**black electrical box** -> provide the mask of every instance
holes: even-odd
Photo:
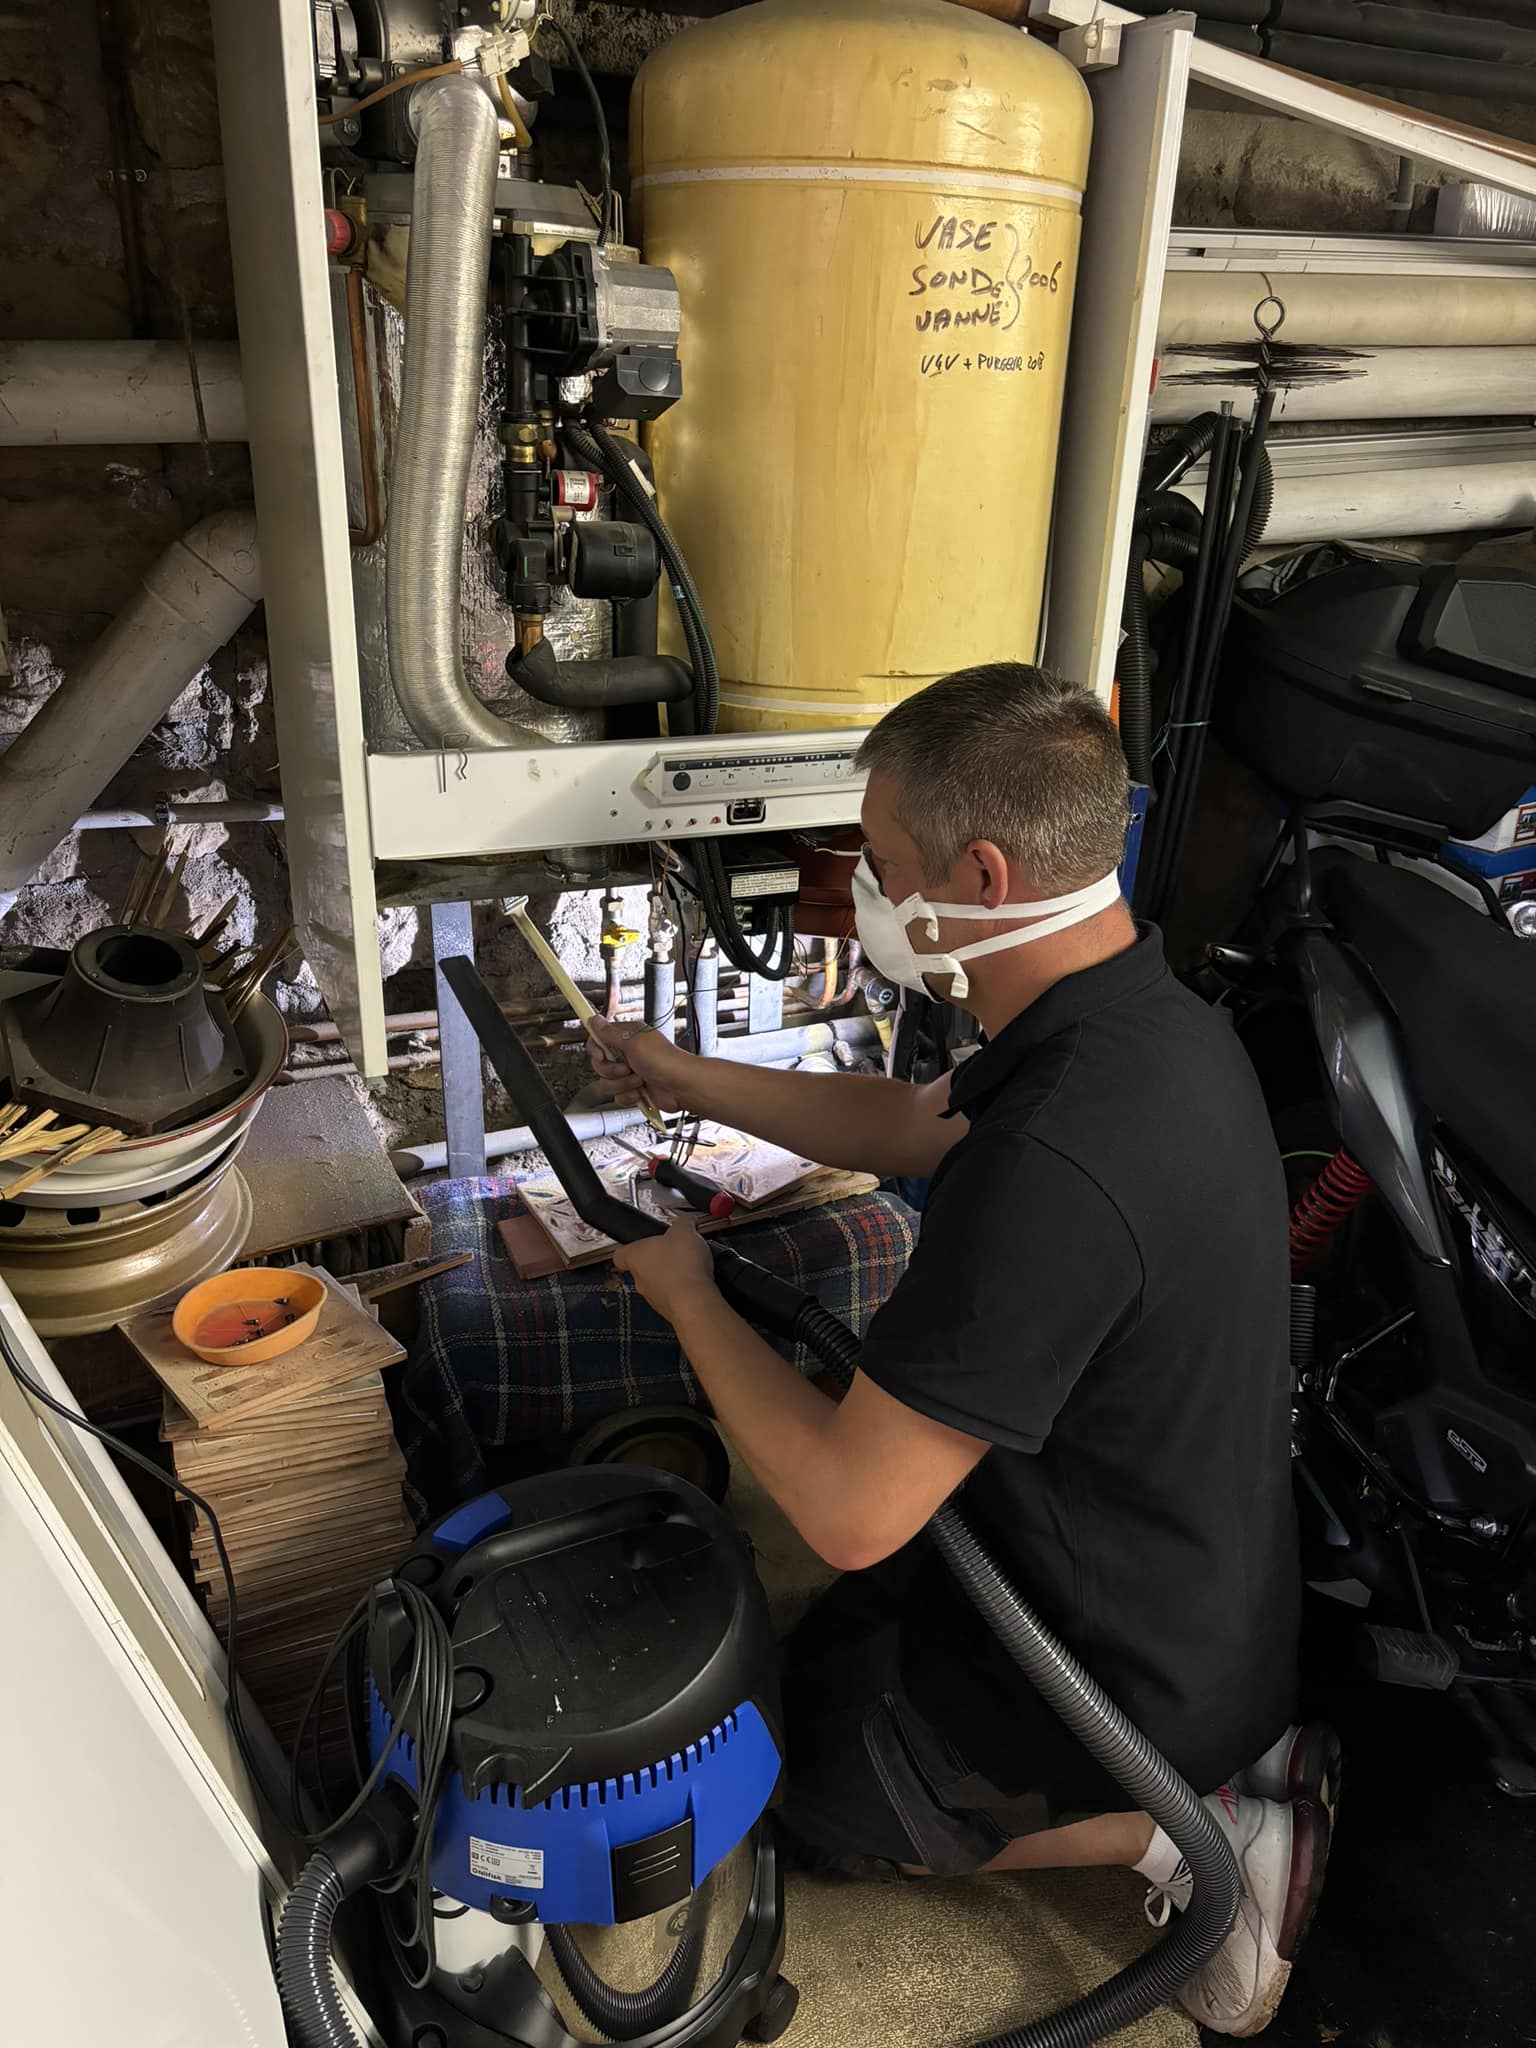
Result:
[[[794,857],[772,841],[759,837],[735,837],[715,840],[725,877],[729,902],[742,929],[750,933],[763,929],[763,921],[770,912],[791,909],[799,897],[800,872]],[[700,894],[687,840],[673,842],[683,882],[694,894]]]
[[[1213,722],[1228,748],[1294,802],[1339,801],[1411,817],[1465,839],[1485,833],[1536,780],[1536,577],[1517,570],[1433,565],[1368,556],[1336,543],[1275,560],[1243,579],[1234,606]]]

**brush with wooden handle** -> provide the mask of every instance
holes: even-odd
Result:
[[[533,951],[577,1018],[596,1043],[603,1044],[600,1035],[592,1029],[597,1013],[531,920],[526,907],[528,899],[524,897],[504,900],[504,911]],[[661,1113],[642,1089],[639,1103],[648,1123],[661,1135],[670,1137],[670,1131]]]

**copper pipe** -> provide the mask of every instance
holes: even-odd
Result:
[[[813,1006],[818,1011],[827,1009],[832,1003],[836,995],[838,962],[841,942],[831,937],[823,939],[823,987]]]
[[[349,266],[346,275],[345,289],[364,508],[363,527],[348,529],[353,547],[367,546],[379,540],[384,525],[379,481],[376,412],[370,369],[366,327],[366,304],[361,270]]]

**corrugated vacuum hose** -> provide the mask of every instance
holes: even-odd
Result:
[[[1168,1835],[1188,1864],[1194,1887],[1189,1905],[1162,1941],[1101,1986],[1057,2012],[996,2037],[980,2048],[1082,2048],[1130,2025],[1169,1998],[1215,1953],[1236,1919],[1240,1882],[1233,1854],[1202,1798],[1132,1724],[1064,1645],[1049,1632],[980,1543],[959,1508],[949,1502],[934,1515],[927,1530],[956,1580],[1037,1693],[1132,1799]],[[791,1334],[846,1384],[857,1368],[860,1346],[855,1334],[819,1304],[806,1299]]]
[[[679,2018],[691,2003],[703,1954],[703,1937],[694,1929],[685,1929],[664,1969],[650,1985],[635,1991],[619,1990],[601,1977],[583,1953],[569,1927],[552,1924],[544,1931],[565,1983],[585,2019],[611,2042],[622,2043],[636,2040]]]
[[[342,1877],[326,1850],[315,1850],[287,1896],[279,1926],[276,1956],[276,1976],[282,2009],[299,2048],[362,2048],[337,1991],[331,1958],[332,1925],[347,1891]]]

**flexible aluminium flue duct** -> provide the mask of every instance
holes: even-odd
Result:
[[[418,140],[408,258],[404,382],[388,512],[386,590],[390,671],[395,690],[413,729],[427,746],[457,748],[538,744],[537,734],[501,720],[479,700],[466,680],[462,654],[461,580],[464,518],[483,376],[495,184],[500,143],[497,116],[479,83],[459,75],[416,89]]]
[[[134,597],[0,757],[0,916],[10,910],[20,889],[71,829],[191,680],[242,623],[262,594],[254,510],[244,508],[213,514],[173,543],[148,571]]]

